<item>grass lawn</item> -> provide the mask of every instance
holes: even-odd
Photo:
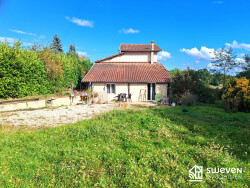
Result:
[[[250,184],[249,179],[249,133],[250,115],[246,113],[226,113],[223,109],[213,106],[197,106],[190,108],[191,113],[183,113],[180,107],[167,107],[141,108],[130,110],[113,111],[93,119],[59,127],[39,130],[10,129],[2,125],[0,132],[0,187],[46,187],[50,186],[63,187],[83,187],[87,186],[110,187],[188,187],[246,187]],[[240,179],[210,179],[205,172],[202,182],[189,182],[189,171],[195,164],[205,169],[218,167],[223,168],[244,168]]]

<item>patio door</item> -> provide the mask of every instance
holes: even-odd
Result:
[[[148,83],[147,86],[147,100],[155,100],[155,88],[156,84],[154,83]]]

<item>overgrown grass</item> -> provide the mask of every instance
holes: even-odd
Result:
[[[183,113],[179,107],[158,107],[135,110],[114,111],[93,119],[55,128],[39,130],[8,130],[2,127],[0,138],[0,185],[4,187],[46,187],[50,186],[63,187],[82,187],[86,186],[115,187],[210,187],[247,187],[249,183],[249,166],[248,162],[249,142],[249,114],[243,113],[230,114],[219,108],[208,106],[189,107],[190,113]],[[202,182],[189,182],[189,169],[195,165],[206,167],[243,168],[242,178],[236,179],[209,179],[205,174]]]

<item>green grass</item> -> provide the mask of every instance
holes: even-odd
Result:
[[[93,119],[59,127],[37,130],[9,129],[3,126],[0,133],[0,187],[46,187],[50,186],[63,187],[89,187],[93,186],[104,187],[199,187],[247,187],[249,183],[249,124],[250,118],[248,113],[227,113],[222,109],[211,106],[190,107],[191,113],[182,113],[180,107],[174,107],[168,108],[164,107],[144,108],[132,110],[113,111]],[[212,167],[243,168],[242,179],[233,180],[223,179],[209,179],[205,176],[202,182],[189,182],[189,169],[196,164],[205,168]]]

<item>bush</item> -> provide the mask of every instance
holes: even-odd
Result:
[[[171,88],[174,94],[174,97],[179,101],[181,101],[182,96],[187,94],[185,93],[188,92],[189,92],[197,96],[197,100],[200,102],[207,103],[214,103],[216,99],[216,95],[214,90],[210,88],[200,79],[198,74],[193,70],[192,70],[189,69],[184,71],[179,73],[179,72],[175,74],[175,75],[172,79],[171,84]]]
[[[181,102],[183,105],[192,106],[196,105],[197,101],[197,99],[198,99],[196,95],[193,94],[188,91],[184,93],[181,98]]]
[[[72,81],[76,87],[79,88],[80,82],[84,75],[90,68],[92,64],[89,60],[85,59],[81,59],[73,55],[61,53],[57,54],[52,53],[50,49],[46,48],[41,49],[41,48],[31,50],[29,49],[21,49],[21,42],[16,42],[12,48],[8,43],[0,43],[0,98],[9,98],[7,97],[17,98],[24,97],[29,95],[42,94],[48,94],[62,92],[62,89],[71,87]]]
[[[191,76],[189,71],[184,71],[182,72],[177,72],[173,78],[172,76],[171,84],[171,88],[173,92],[175,98],[179,101],[180,101],[182,96],[188,91],[194,91],[194,89],[196,82]]]
[[[21,46],[21,42],[16,42],[12,48],[6,43],[0,44],[0,68],[1,66],[0,73],[0,98],[6,98],[10,97],[14,98],[23,97],[28,95],[39,94],[45,94],[50,92],[49,82],[45,67],[41,59],[38,57],[36,52],[32,52],[29,50],[22,50],[20,46]]]
[[[225,109],[231,111],[244,111],[249,112],[250,110],[250,89],[249,80],[244,77],[239,79],[234,79],[229,82],[225,90],[223,96],[222,94],[222,98],[224,105]]]

